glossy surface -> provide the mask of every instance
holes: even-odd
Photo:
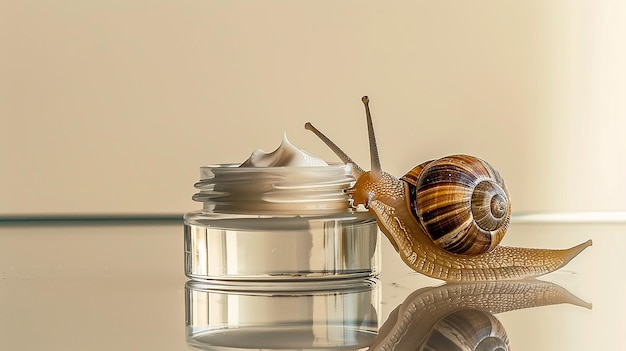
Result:
[[[0,223],[0,350],[15,350],[195,350],[187,341],[186,313],[186,278],[184,274],[182,221],[156,221],[136,222],[85,222]],[[626,224],[621,217],[602,217],[608,223],[596,223],[588,216],[570,218],[569,222],[552,223],[549,217],[528,217],[515,218],[504,241],[505,245],[553,248],[570,246],[591,238],[595,244],[564,268],[541,279],[556,283],[581,300],[580,304],[558,303],[507,311],[491,310],[491,314],[505,330],[512,348],[519,350],[559,350],[626,349],[626,340],[621,336],[626,327],[626,281],[622,273],[626,265]],[[315,311],[315,330],[337,338],[336,346],[322,345],[318,349],[351,349],[338,345],[356,334],[337,332],[339,316],[345,316],[345,321],[354,321],[359,309],[374,306],[375,315],[363,319],[382,326],[397,307],[405,304],[409,297],[421,289],[444,291],[443,283],[414,273],[401,262],[387,241],[383,239],[382,252],[383,257],[382,272],[376,291],[380,299],[379,305],[367,297],[365,307],[358,304],[358,299],[331,299],[332,292],[316,300],[309,297],[291,302],[316,305],[318,309],[306,309],[307,313]],[[289,321],[306,315],[302,310],[284,307],[269,309],[257,316],[277,319],[280,314]],[[507,295],[505,300],[522,303],[531,296],[524,292],[532,283],[520,283],[519,292]],[[452,317],[464,320],[493,321],[491,316],[474,317],[466,311]],[[290,345],[288,339],[279,339],[285,342],[279,347],[306,349],[301,345]],[[245,304],[239,304],[240,321],[246,315]],[[247,291],[240,295],[249,300],[259,294]],[[322,325],[331,316],[335,327]],[[430,312],[435,313],[450,305],[444,304]],[[368,349],[359,344],[353,348]],[[436,304],[425,303],[431,309]],[[372,341],[371,337],[358,340]],[[415,310],[422,315],[428,312]]]

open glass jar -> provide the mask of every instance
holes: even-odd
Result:
[[[201,180],[194,185],[200,191],[192,198],[204,204],[200,211],[186,213],[184,220],[185,274],[195,280],[248,281],[320,280],[376,276],[380,270],[379,234],[375,219],[367,211],[357,211],[351,208],[349,198],[344,191],[354,183],[349,165],[333,164],[326,166],[298,167],[240,167],[232,164],[201,167]]]

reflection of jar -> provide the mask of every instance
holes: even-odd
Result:
[[[188,281],[185,288],[187,343],[195,347],[210,350],[304,350],[323,349],[364,350],[374,341],[379,328],[380,296],[379,282],[376,278],[336,280],[333,284],[317,281],[300,282],[296,284],[266,283],[259,282],[253,285],[231,284],[220,284],[192,281]],[[334,290],[326,290],[329,286]]]
[[[203,203],[203,210],[185,214],[185,271],[188,277],[198,280],[236,280],[240,281],[269,280],[302,280],[364,277],[378,275],[380,268],[379,235],[375,219],[367,212],[355,211],[350,208],[349,198],[344,192],[354,181],[348,165],[336,164],[330,166],[308,167],[293,167],[241,168],[234,165],[223,165],[201,168],[201,180],[194,186],[200,190],[192,199]]]

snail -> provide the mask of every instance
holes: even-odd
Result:
[[[399,179],[382,170],[379,158],[369,105],[369,98],[365,96],[361,99],[365,107],[370,149],[371,170],[366,172],[333,142],[310,123],[305,123],[305,128],[313,132],[346,164],[351,164],[356,183],[347,192],[351,195],[354,206],[363,205],[374,215],[381,230],[390,241],[405,263],[415,271],[430,277],[447,281],[478,281],[532,278],[552,272],[562,267],[587,247],[593,245],[591,240],[568,249],[560,250],[507,247],[499,245],[509,224],[511,213],[510,199],[502,178],[494,168],[481,159],[466,155],[454,155],[420,164]]]
[[[504,281],[449,283],[436,287],[429,287],[418,289],[408,296],[403,303],[390,313],[369,350],[377,351],[425,350],[468,351],[493,350],[508,351],[511,343],[504,327],[494,314],[515,310],[566,303],[585,308],[591,309],[592,305],[582,300],[556,284],[537,280],[526,280],[522,281]]]

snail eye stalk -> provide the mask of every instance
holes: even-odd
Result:
[[[369,100],[368,96],[363,96],[362,99],[365,108],[368,131],[371,163],[371,172],[376,178],[382,176],[382,170],[375,136],[371,114],[369,106]]]
[[[325,135],[315,127],[309,122],[307,122],[304,127],[308,130],[312,132],[326,144],[340,159],[340,160],[346,164],[352,164],[353,175],[356,179],[366,172],[359,166],[344,152],[332,141]]]

